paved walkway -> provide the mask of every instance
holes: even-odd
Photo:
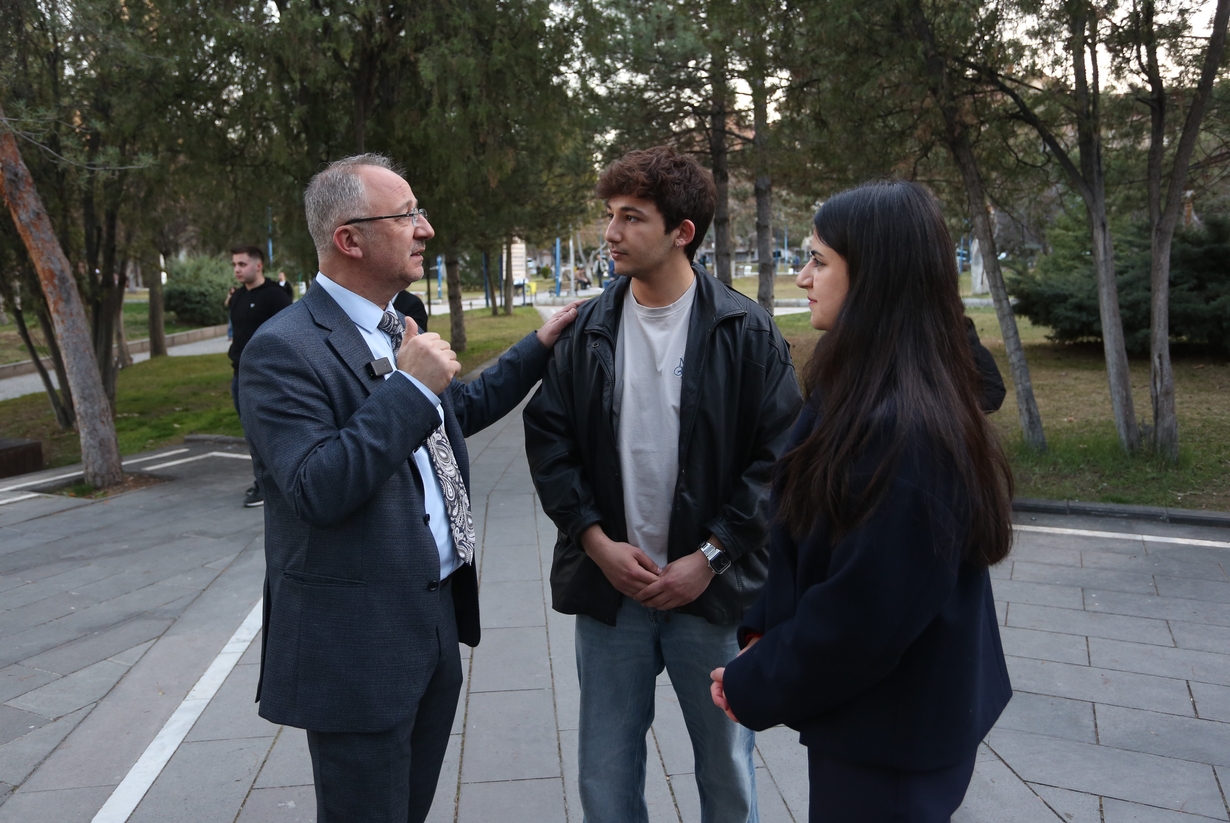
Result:
[[[315,807],[303,731],[271,725],[257,717],[253,699],[260,641],[249,618],[261,592],[263,512],[238,505],[251,471],[242,446],[192,443],[129,461],[168,482],[98,503],[32,493],[21,477],[0,482],[0,821],[101,821],[312,821]],[[1229,819],[1224,791],[1230,772],[1230,533],[1207,528],[1025,515],[1013,556],[993,572],[1016,697],[982,749],[973,785],[958,822],[1177,823]],[[577,701],[572,620],[549,609],[546,577],[555,531],[539,510],[527,474],[518,414],[470,440],[484,620],[484,643],[465,655],[467,678],[432,821],[580,821],[575,764]],[[700,821],[691,752],[677,703],[664,677],[652,732],[647,792],[653,821]],[[762,821],[806,821],[805,757],[792,732],[778,728],[758,736],[757,779]]]
[[[45,390],[40,376],[36,373],[0,379],[0,401],[31,394],[43,393]],[[189,356],[206,354],[225,353],[229,349],[230,340],[224,336],[216,337],[168,348],[168,355],[173,356]],[[141,352],[133,355],[134,363],[149,360],[149,352]],[[53,370],[50,375],[53,384],[59,386]]]

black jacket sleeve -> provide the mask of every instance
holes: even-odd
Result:
[[[1006,395],[1006,388],[993,356],[981,343],[972,319],[965,316],[967,335],[975,360],[975,364],[981,380],[979,404],[983,412],[989,414],[1000,409]]]
[[[775,327],[768,331],[772,340],[762,350],[770,352],[764,363],[756,365],[765,368],[764,389],[760,394],[760,404],[751,441],[751,449],[747,463],[717,515],[705,525],[722,542],[724,551],[732,562],[763,547],[768,529],[768,502],[772,468],[782,453],[790,435],[791,423],[795,420],[802,402],[801,393],[785,341]]]
[[[415,295],[405,291],[401,291],[393,299],[394,308],[398,311],[414,320],[420,332],[427,332],[429,319],[423,301]]]
[[[566,533],[579,552],[581,532],[603,519],[586,473],[572,420],[575,414],[571,362],[572,349],[578,342],[574,332],[575,322],[557,341],[554,353],[546,368],[541,385],[527,406],[523,415],[527,456],[533,481],[545,512],[562,532]]]
[[[535,332],[531,332],[506,352],[495,365],[487,369],[474,382],[466,383],[454,379],[446,390],[450,396],[460,428],[467,437],[483,429],[502,418],[514,409],[542,377],[544,369],[550,358],[550,351],[539,342]]]

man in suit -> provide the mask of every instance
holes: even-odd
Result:
[[[479,619],[465,438],[510,412],[540,378],[557,336],[576,314],[571,306],[517,344],[477,381],[466,386],[454,379],[460,368],[456,356],[438,334],[422,333],[392,310],[392,297],[423,275],[423,249],[434,232],[407,182],[384,156],[362,155],[335,162],[311,180],[304,197],[308,223],[320,260],[315,289],[262,327],[246,348],[240,372],[240,396],[255,469],[266,495],[266,573],[261,678],[257,693],[262,718],[307,730],[317,795],[319,821],[422,821],[430,808],[463,680],[457,641],[478,644]]]

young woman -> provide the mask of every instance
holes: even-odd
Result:
[[[800,731],[809,756],[810,822],[935,823],[949,820],[969,785],[978,745],[1011,697],[987,569],[1010,552],[1011,473],[1000,447],[979,406],[980,381],[965,329],[951,239],[934,196],[917,184],[887,181],[858,187],[828,200],[815,216],[812,258],[797,279],[809,298],[812,326],[824,331],[803,377],[811,395],[777,468],[768,583],[740,629],[741,655],[713,675],[713,700],[737,721],[757,731],[782,723]]]

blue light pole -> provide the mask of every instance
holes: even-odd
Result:
[[[437,281],[437,298],[442,300],[443,267],[443,256],[438,256],[436,261]]]
[[[485,250],[482,254],[482,260],[484,284],[485,307],[490,308],[492,296],[489,275],[489,255]]]
[[[560,296],[561,273],[561,241],[558,236],[555,241],[554,256],[555,292],[556,297]]]

